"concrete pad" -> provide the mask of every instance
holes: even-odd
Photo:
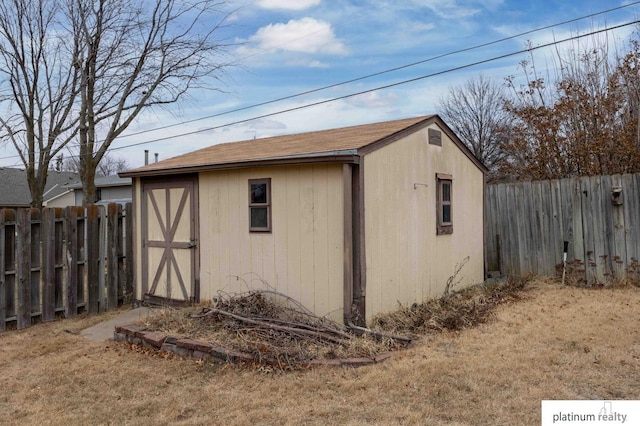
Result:
[[[115,326],[130,325],[141,319],[153,314],[153,310],[147,307],[139,307],[122,313],[114,318],[95,325],[81,331],[80,335],[85,337],[91,340],[98,341],[113,339]]]

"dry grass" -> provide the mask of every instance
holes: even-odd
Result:
[[[111,342],[92,342],[64,330],[77,331],[96,322],[99,317],[60,321],[0,335],[0,362],[3,386],[0,401],[3,423],[16,424],[303,424],[425,424],[444,425],[539,424],[540,399],[640,399],[640,289],[631,287],[596,290],[561,286],[540,279],[522,300],[499,305],[494,319],[471,329],[434,334],[382,364],[356,369],[323,368],[287,373],[206,364],[170,356],[156,356]]]

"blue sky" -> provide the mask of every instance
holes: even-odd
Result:
[[[437,101],[446,95],[449,87],[458,86],[480,73],[500,82],[509,75],[519,76],[518,63],[526,56],[522,54],[405,84],[319,105],[241,123],[237,122],[380,87],[440,72],[522,50],[529,39],[536,46],[575,35],[640,19],[640,4],[459,54],[450,55],[414,66],[291,99],[233,113],[224,114],[229,111],[316,89],[508,37],[531,30],[633,3],[601,0],[543,1],[501,0],[409,0],[384,1],[363,0],[257,0],[231,4],[238,8],[230,17],[228,26],[220,35],[237,44],[230,50],[238,65],[225,75],[219,91],[199,91],[186,100],[165,110],[156,110],[145,113],[132,125],[127,133],[146,132],[118,139],[113,148],[191,132],[198,133],[113,151],[113,155],[125,157],[133,167],[143,164],[145,148],[162,159],[218,143],[309,131],[437,113]],[[610,45],[624,48],[624,43],[637,27],[632,25],[608,33]],[[554,67],[555,50],[548,48],[535,52],[537,64],[541,67]],[[0,165],[15,165],[15,159],[0,159]],[[183,124],[178,123],[223,113],[223,115]],[[11,149],[0,150],[0,156],[12,155]],[[154,131],[158,127],[173,124],[177,126]],[[587,37],[581,42],[587,45],[591,42]]]

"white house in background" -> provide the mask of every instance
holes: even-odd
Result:
[[[121,178],[117,176],[108,176],[106,177],[100,177],[95,179],[96,187],[96,203],[105,204],[111,202],[131,202],[132,198],[131,178]],[[46,207],[64,207],[72,205],[83,205],[83,197],[82,184],[79,182],[75,182],[64,185],[65,190],[55,195],[54,197],[46,199],[45,204]]]

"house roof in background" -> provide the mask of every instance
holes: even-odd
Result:
[[[105,177],[97,177],[94,181],[97,188],[111,187],[120,186],[130,186],[132,182],[130,178],[123,178],[116,176],[107,176]],[[66,188],[73,189],[82,189],[82,182],[75,182],[73,183],[67,184]]]
[[[28,184],[26,170],[15,168],[0,168],[0,207],[28,207],[31,202],[31,196]],[[44,200],[48,200],[68,191],[67,184],[79,181],[79,175],[69,172],[58,172],[53,170],[48,172],[48,176],[43,196]]]
[[[214,145],[203,149],[171,158],[118,174],[122,176],[138,176],[185,172],[199,170],[209,167],[213,168],[224,165],[233,165],[291,159],[309,159],[325,157],[350,156],[359,155],[358,150],[416,126],[421,126],[441,119],[433,115],[405,119],[311,132],[273,137]]]

